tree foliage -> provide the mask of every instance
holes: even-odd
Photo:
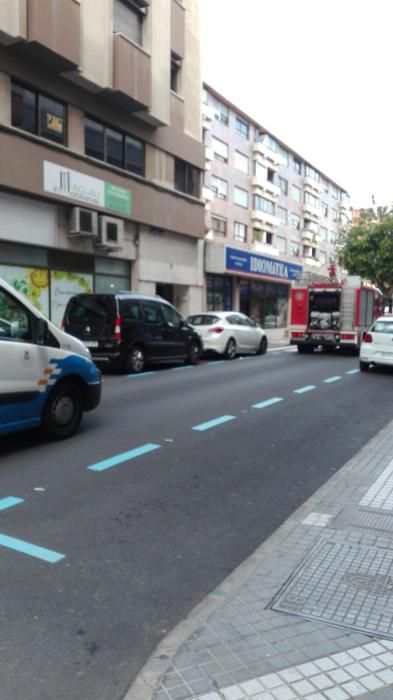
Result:
[[[371,209],[361,210],[359,221],[350,227],[348,231],[343,233],[340,240],[339,258],[341,267],[345,268],[349,274],[356,274],[372,282],[388,295],[392,295],[393,291],[393,211],[385,207],[380,207],[376,210]]]

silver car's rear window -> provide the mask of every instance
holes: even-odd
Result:
[[[206,314],[199,314],[197,315],[192,315],[187,318],[188,323],[195,326],[212,325],[220,320],[218,316]]]
[[[391,321],[377,321],[374,325],[372,329],[372,332],[377,333],[381,333],[392,334],[393,336],[393,320]]]

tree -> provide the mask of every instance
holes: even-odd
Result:
[[[348,231],[343,233],[340,239],[339,256],[340,265],[350,274],[357,274],[366,279],[370,280],[388,296],[392,296],[393,292],[393,211],[385,207],[380,207],[376,210],[372,209],[361,210],[359,221],[350,227]]]

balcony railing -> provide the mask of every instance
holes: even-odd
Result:
[[[118,94],[125,106],[132,109],[132,111],[141,111],[149,109],[151,102],[151,60],[149,55],[140,47],[130,41],[121,34],[113,34],[113,91]]]
[[[254,209],[252,212],[252,218],[254,221],[261,222],[266,225],[270,227],[274,227],[278,226],[280,222],[279,218],[274,215],[270,214],[258,209]]]
[[[22,52],[47,63],[51,70],[61,72],[74,70],[81,64],[81,12],[80,3],[72,0],[27,0],[27,44],[21,43],[20,47]]]
[[[258,188],[263,190],[268,193],[270,193],[274,197],[278,197],[280,194],[280,188],[276,185],[260,176],[254,175],[252,178],[252,184],[254,188]]]

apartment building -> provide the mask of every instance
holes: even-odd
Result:
[[[41,310],[59,324],[68,298],[77,292],[128,289],[161,294],[175,303],[185,314],[203,305],[204,204],[199,190],[206,157],[201,140],[199,34],[198,0],[0,0],[0,276],[27,294]]]
[[[270,336],[283,337],[288,326],[289,296],[291,283],[303,270],[327,276],[329,264],[336,261],[336,244],[341,226],[348,222],[350,215],[349,195],[343,188],[205,83],[202,102],[203,138],[206,148],[206,169],[204,181],[204,195],[206,203],[206,243],[205,260],[207,309],[236,309],[251,316],[270,331]]]

